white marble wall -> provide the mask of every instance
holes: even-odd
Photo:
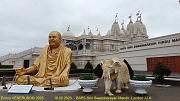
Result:
[[[180,56],[180,34],[179,32],[178,34],[172,35],[167,36],[163,37],[156,38],[145,41],[140,41],[133,44],[127,44],[123,46],[126,47],[132,45],[134,46],[135,45],[151,42],[157,42],[157,44],[155,45],[141,47],[128,49],[121,50],[118,52],[97,54],[95,62],[96,65],[100,63],[101,60],[105,59],[109,59],[115,57],[123,58],[127,60],[132,67],[133,70],[143,71],[147,71],[147,67],[146,58],[151,57],[155,57],[172,56]],[[166,40],[170,40],[170,41],[166,43],[163,43],[161,42]],[[173,39],[179,40],[174,42],[171,40],[175,40]],[[121,47],[123,47],[122,45]]]

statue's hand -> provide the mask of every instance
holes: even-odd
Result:
[[[18,75],[22,75],[26,74],[26,69],[24,68],[20,68],[16,69],[16,74]]]
[[[62,82],[68,79],[68,77],[67,73],[62,73],[60,76],[60,81]]]

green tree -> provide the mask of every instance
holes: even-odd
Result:
[[[77,67],[73,61],[71,64],[71,68],[69,69],[75,69],[73,70],[77,69]]]
[[[154,71],[153,69],[153,74],[157,83],[162,83],[160,84],[164,83],[164,76],[169,76],[171,74],[171,70],[161,63],[158,63],[155,67]]]
[[[102,68],[100,64],[98,64],[95,69],[94,72],[97,77],[98,75],[98,78],[102,78],[101,77],[103,73],[103,72]]]
[[[93,69],[93,65],[88,61],[84,68],[85,69]]]
[[[134,74],[134,72],[131,67],[127,61],[128,60],[123,59],[125,60],[123,60],[126,65],[127,65],[130,76],[131,80],[133,78]]]

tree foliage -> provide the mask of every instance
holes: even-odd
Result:
[[[124,63],[127,65],[129,72],[131,80],[132,79],[134,75],[134,72],[128,62],[124,59],[124,61],[123,59]]]
[[[97,78],[101,78],[101,77],[103,73],[103,72],[102,68],[100,64],[98,64],[94,70],[95,75],[99,77]]]
[[[85,69],[93,69],[93,65],[88,61],[84,68]]]
[[[155,80],[159,82],[159,83],[163,83],[164,81],[164,76],[169,76],[171,74],[171,70],[161,63],[158,63],[155,67],[154,71],[153,69],[153,74],[155,78]]]
[[[71,64],[71,68],[69,69],[74,69],[72,70],[77,69],[77,67],[73,61]]]

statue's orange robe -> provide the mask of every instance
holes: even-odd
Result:
[[[38,86],[49,86],[50,84],[50,80],[46,78],[50,77],[53,79],[51,79],[53,86],[67,86],[69,83],[69,78],[67,77],[65,80],[61,81],[60,76],[62,73],[66,72],[68,76],[70,68],[72,53],[71,49],[66,47],[62,46],[61,47],[58,51],[59,51],[57,55],[56,60],[53,61],[53,63],[51,63],[51,68],[48,67],[49,62],[48,59],[48,46],[47,46],[41,50],[40,54],[36,59],[34,62],[33,67],[36,67],[37,73],[35,76],[30,76],[30,78],[31,84]],[[29,76],[30,75],[23,75],[21,76],[17,75],[16,78],[15,82],[18,84],[27,84],[27,76]]]

